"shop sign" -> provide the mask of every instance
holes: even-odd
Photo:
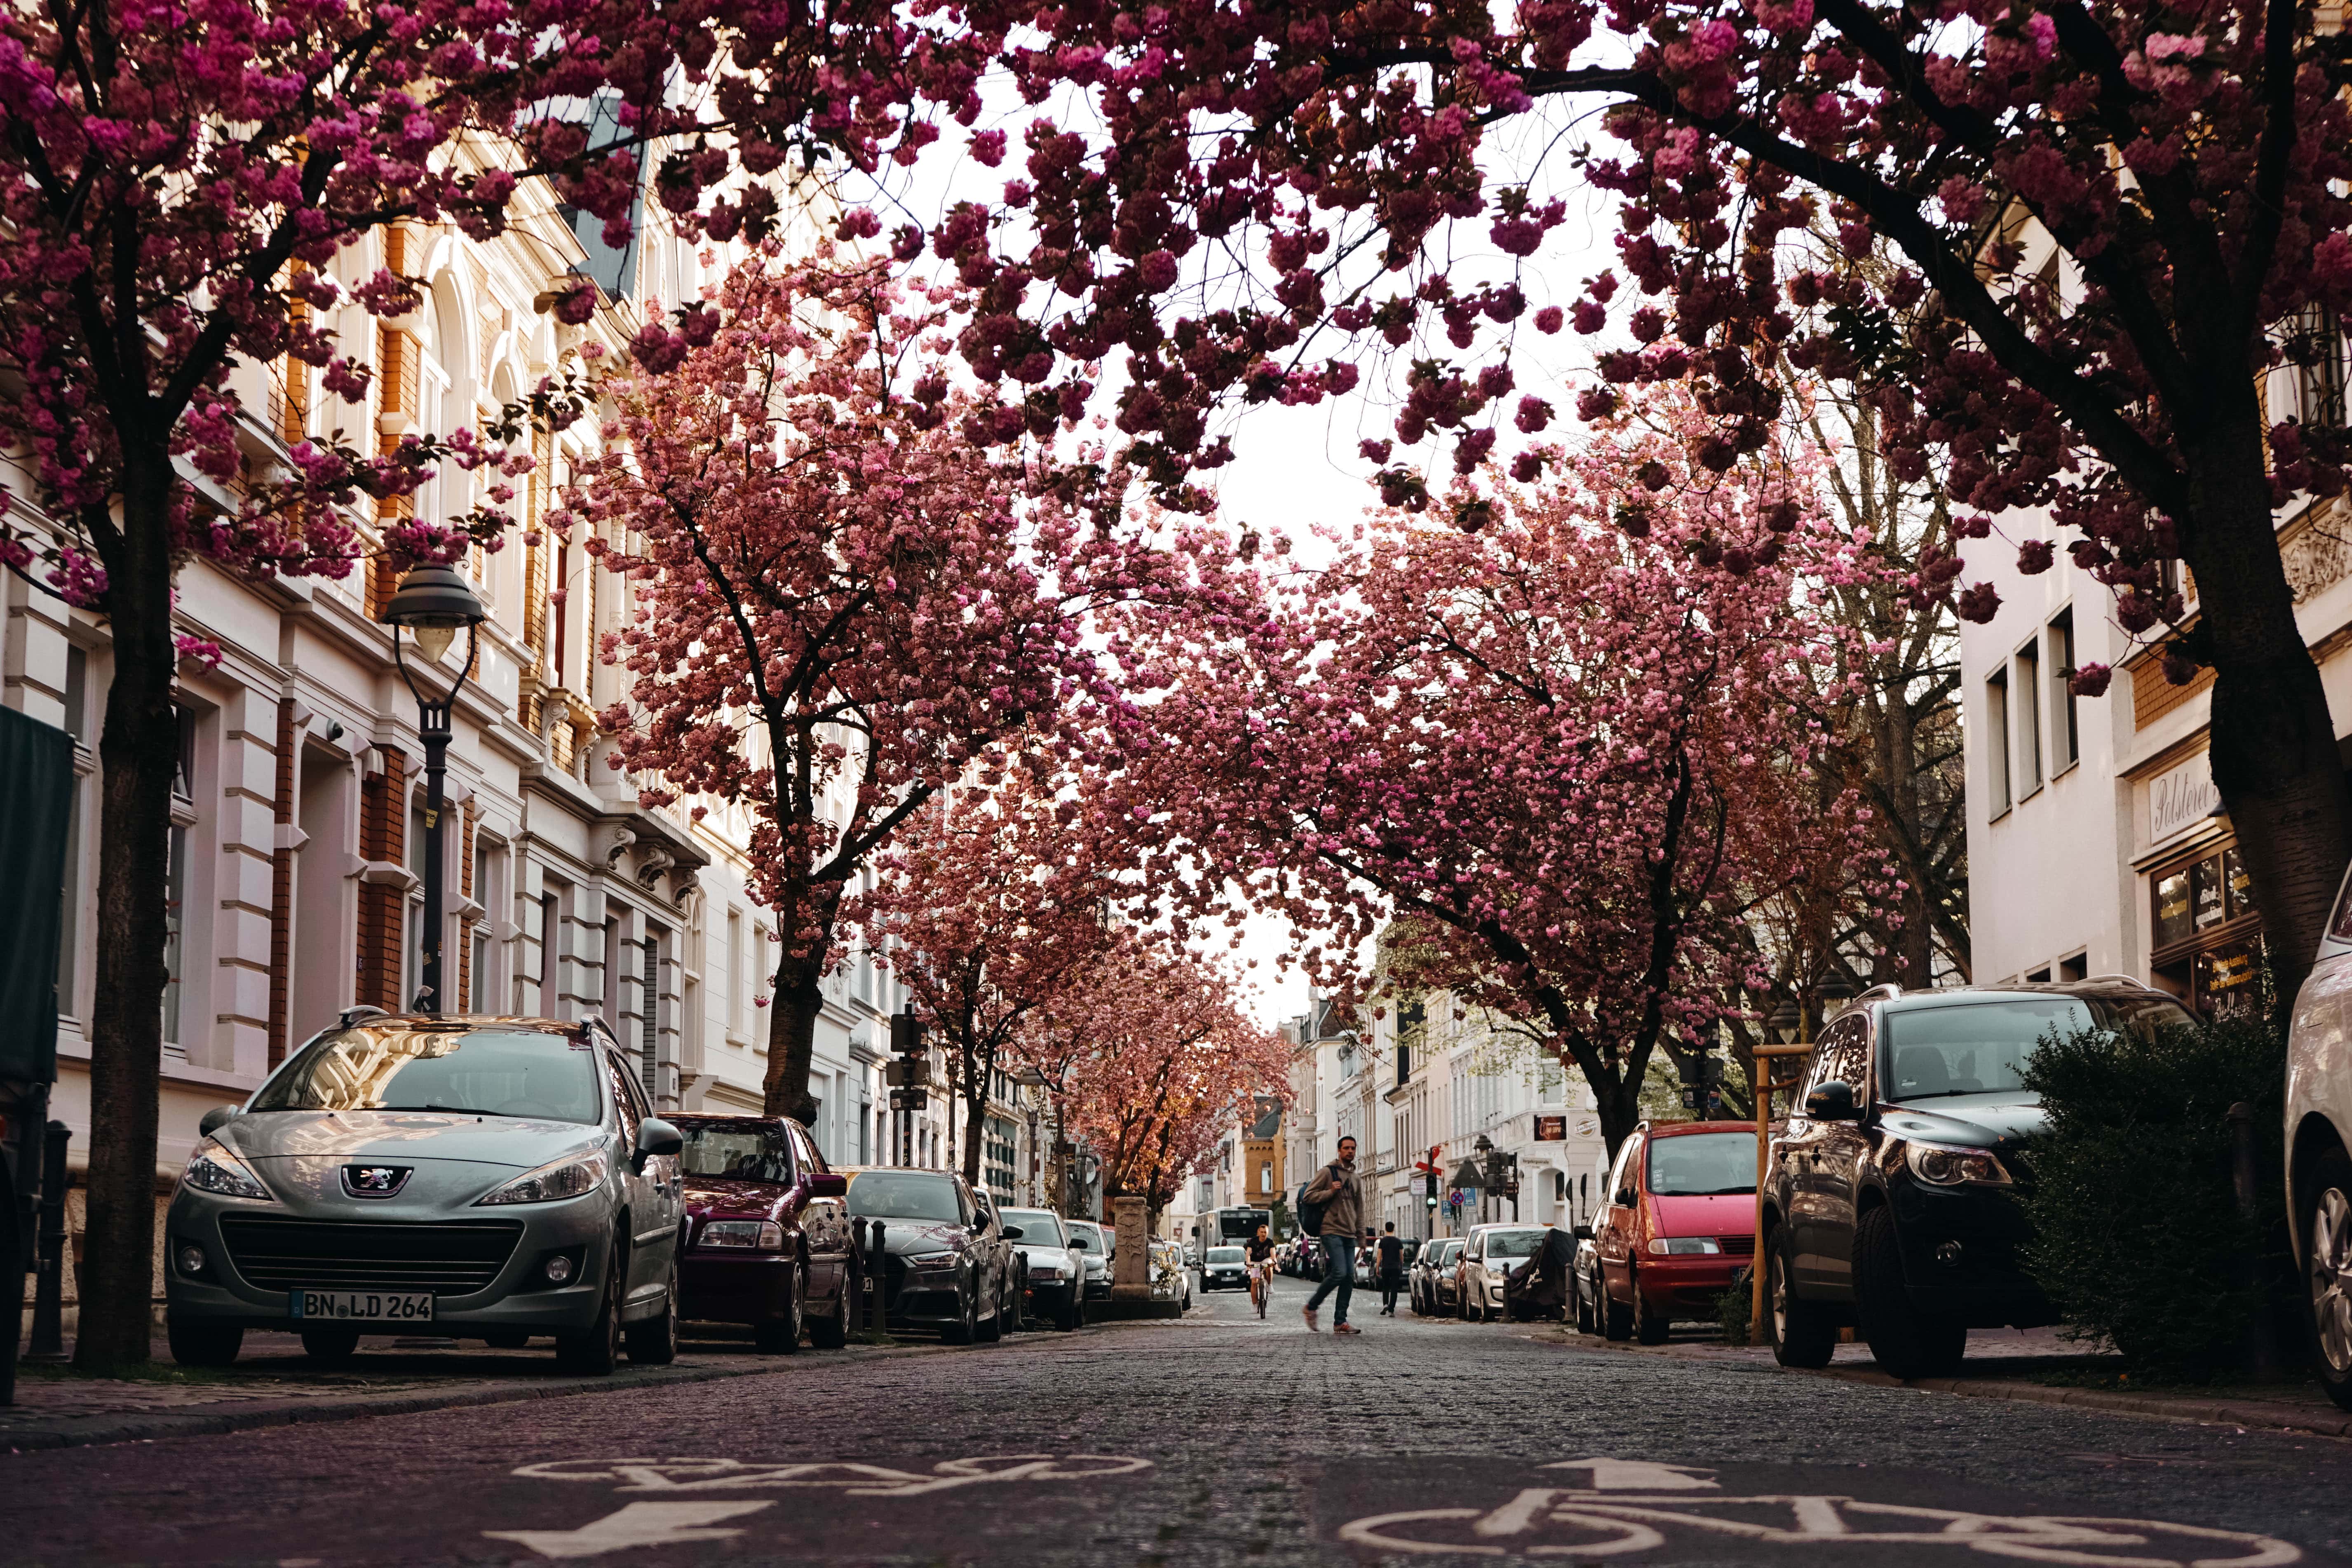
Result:
[[[2200,753],[2150,781],[2148,790],[2149,844],[2159,844],[2185,831],[2211,816],[2220,804],[2219,793],[2212,781],[2209,754]]]
[[[1563,1142],[1567,1135],[1567,1118],[1563,1115],[1538,1115],[1534,1117],[1534,1142]]]

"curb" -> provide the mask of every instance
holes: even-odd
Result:
[[[787,1372],[790,1368],[763,1360],[763,1363],[650,1371],[635,1376],[560,1379],[344,1398],[324,1397],[250,1401],[233,1406],[105,1415],[63,1419],[50,1426],[0,1435],[0,1449],[20,1453],[230,1433],[281,1426],[334,1422],[639,1389],[654,1389]],[[826,1352],[837,1361],[863,1361],[936,1354],[952,1346],[912,1345]]]
[[[2007,1379],[1937,1378],[1901,1381],[1872,1367],[1783,1368],[1776,1364],[1691,1354],[1675,1349],[1588,1344],[1578,1339],[1524,1334],[1535,1342],[1583,1351],[1666,1358],[1696,1364],[1712,1363],[1755,1373],[1816,1377],[1872,1386],[1945,1394],[1957,1396],[2032,1404],[2186,1423],[2216,1425],[2343,1438],[2352,1437],[2352,1415],[2327,1405],[2307,1405],[2253,1400],[2212,1400],[2122,1394],[2105,1390],[2057,1387]]]

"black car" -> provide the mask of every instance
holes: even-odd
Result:
[[[1960,1361],[1969,1328],[2048,1324],[2056,1314],[2019,1256],[2030,1232],[2017,1194],[2032,1181],[2029,1152],[2044,1113],[2021,1082],[2021,1070],[2044,1037],[2088,1028],[2142,1029],[2189,1022],[2179,1002],[2126,978],[1906,994],[1888,985],[1867,993],[1826,1026],[1801,1078],[1796,1106],[1772,1143],[1765,1197],[1769,1321],[1776,1359],[1785,1365],[1821,1366],[1830,1361],[1841,1326],[1856,1326],[1884,1370],[1904,1379],[1948,1373]]]
[[[1010,1248],[996,1217],[956,1173],[924,1169],[883,1167],[849,1170],[846,1200],[851,1220],[882,1220],[886,1259],[880,1271],[887,1322],[891,1329],[935,1330],[950,1343],[995,1341],[1010,1323],[1013,1305],[1004,1294]],[[875,1270],[868,1268],[860,1285],[869,1311]]]

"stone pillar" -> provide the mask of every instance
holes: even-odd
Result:
[[[1120,1300],[1147,1300],[1150,1296],[1150,1267],[1145,1199],[1139,1195],[1122,1195],[1113,1199],[1115,1237],[1115,1251],[1112,1298]]]

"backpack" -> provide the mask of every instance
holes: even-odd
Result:
[[[1302,1236],[1312,1238],[1319,1236],[1321,1223],[1328,1201],[1309,1201],[1307,1193],[1315,1178],[1310,1178],[1298,1191],[1293,1205],[1299,1221]]]

